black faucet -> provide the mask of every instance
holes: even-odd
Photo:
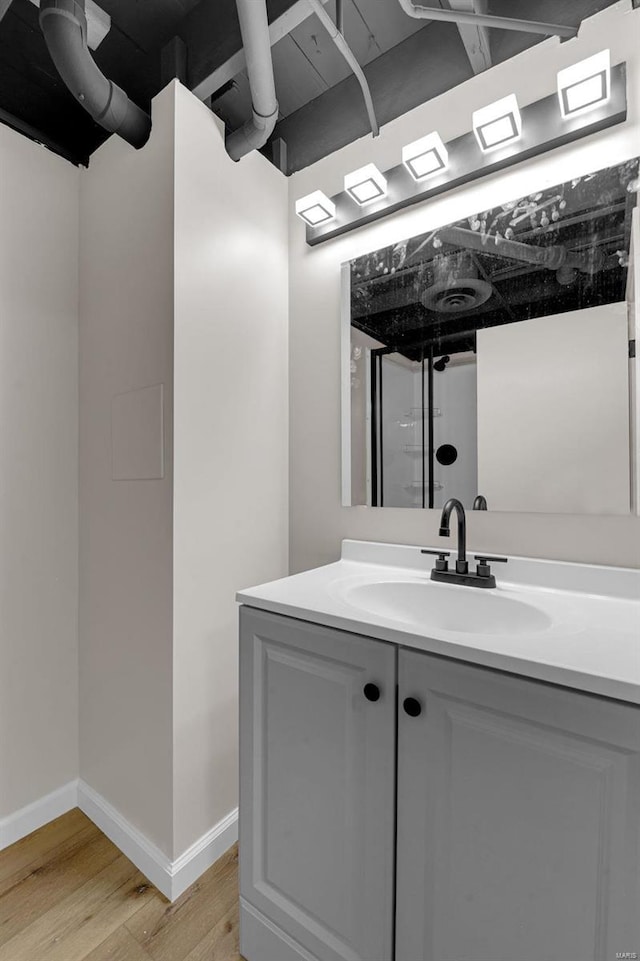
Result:
[[[507,562],[507,558],[493,557],[486,555],[474,555],[474,559],[478,561],[475,573],[469,571],[469,567],[466,555],[466,517],[464,508],[461,502],[455,498],[451,498],[445,503],[442,513],[440,523],[440,536],[450,537],[450,517],[453,510],[457,512],[458,534],[458,553],[455,570],[449,570],[448,561],[451,552],[443,551],[421,550],[422,554],[437,554],[438,558],[431,572],[431,580],[445,582],[483,588],[496,588],[495,578],[490,569],[489,562]]]
[[[454,509],[457,513],[458,555],[456,563],[456,573],[465,574],[468,572],[468,563],[466,557],[466,517],[464,508],[461,502],[455,498],[450,498],[444,505],[441,516],[439,536],[450,537],[450,515]]]
[[[473,510],[487,510],[487,502],[486,498],[482,495],[478,494],[475,499],[473,505]]]

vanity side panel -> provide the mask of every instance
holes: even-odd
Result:
[[[401,650],[399,658],[399,698],[416,697],[424,707],[419,718],[409,717],[400,707],[398,736],[397,961],[514,961],[540,961],[544,958],[586,958],[597,961],[636,949],[640,941],[638,902],[640,815],[640,709],[420,653]]]
[[[317,961],[392,961],[395,793],[395,727],[396,647],[377,641],[245,607],[241,609],[240,655],[240,894],[245,904]],[[245,913],[240,935],[242,955],[249,961],[266,961],[251,935]],[[362,690],[368,682],[380,686],[380,700],[367,701]]]

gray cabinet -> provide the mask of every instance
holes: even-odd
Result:
[[[301,958],[322,961],[391,961],[393,953],[395,774],[395,703],[396,649],[391,645],[242,607],[240,651],[241,689],[240,743],[241,757],[240,844],[241,952],[249,961],[290,961]],[[376,684],[380,697],[369,701],[363,692],[366,684]]]
[[[403,649],[399,656],[397,896],[396,961],[554,961],[585,959],[607,961],[620,952],[640,951],[640,893],[638,889],[640,806],[640,713],[634,707]],[[404,697],[416,697],[423,709],[418,717],[407,716],[402,706]]]
[[[241,953],[249,961],[571,961],[605,961],[640,949],[640,711],[637,707],[543,684],[244,607],[241,612],[241,783],[240,822]],[[378,685],[380,697],[367,700],[366,684]]]

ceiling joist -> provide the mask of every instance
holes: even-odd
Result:
[[[458,23],[458,29],[474,74],[480,73],[492,66],[489,33],[489,29],[486,25],[478,24],[474,25]],[[485,16],[488,12],[488,0],[449,0],[449,4],[452,10],[469,12]]]
[[[398,0],[401,6],[409,16],[416,19],[435,20],[465,24],[473,26],[484,26],[503,30],[539,34],[550,36],[558,36],[562,38],[571,38],[577,36],[578,28],[554,23],[480,13],[476,11],[438,7],[431,5],[426,6],[417,4],[410,0]]]
[[[243,48],[241,46],[231,57],[209,74],[198,81],[191,91],[200,99],[205,100],[211,96],[245,69],[246,61]],[[269,25],[270,42],[272,47],[312,15],[313,10],[307,0],[297,0]],[[322,4],[326,4],[329,0],[319,0]]]

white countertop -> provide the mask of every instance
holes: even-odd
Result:
[[[238,603],[401,645],[640,705],[640,570],[517,558],[492,566],[498,585],[495,590],[478,591],[473,587],[437,584],[437,590],[450,592],[452,606],[464,601],[469,590],[487,595],[489,605],[507,598],[531,605],[548,617],[550,626],[532,633],[470,633],[431,627],[428,631],[413,619],[387,616],[382,603],[375,612],[350,602],[354,586],[401,581],[424,586],[426,600],[433,583],[429,576],[435,558],[420,553],[420,547],[344,541],[341,561],[237,593]]]

